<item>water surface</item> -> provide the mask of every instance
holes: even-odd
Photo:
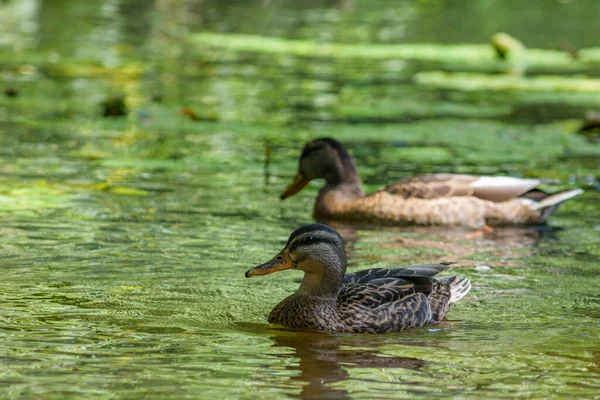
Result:
[[[0,295],[0,397],[11,398],[353,398],[597,398],[600,391],[600,279],[599,146],[575,134],[587,109],[599,109],[600,68],[592,48],[572,63],[557,44],[565,38],[580,49],[597,46],[599,12],[596,1],[466,2],[390,2],[314,1],[296,5],[287,2],[161,1],[54,2],[10,0],[0,4],[0,89],[16,89],[17,97],[0,96],[0,196],[2,277]],[[268,310],[297,287],[301,275],[292,271],[259,279],[244,279],[244,271],[279,252],[291,231],[309,221],[319,182],[282,204],[277,196],[295,173],[299,151],[306,139],[330,135],[345,143],[355,157],[367,190],[374,190],[391,181],[419,173],[446,172],[536,176],[561,182],[553,190],[583,187],[587,192],[565,205],[546,227],[501,229],[475,238],[466,230],[335,225],[348,241],[349,270],[439,261],[457,261],[454,272],[472,278],[473,289],[442,324],[393,334],[371,336],[287,331],[266,324]],[[521,76],[506,75],[507,66],[495,60],[486,43],[497,30],[507,30],[534,48]],[[126,117],[102,118],[102,102],[112,95],[122,95],[130,112]],[[299,54],[288,41],[280,50],[269,39],[295,40],[312,50],[329,43],[342,46],[319,55]],[[413,50],[410,57],[378,55],[370,44],[405,46],[391,48],[399,54]],[[234,43],[239,34],[251,35],[258,45],[248,50]],[[475,59],[463,57],[460,43],[475,44]],[[415,54],[413,45],[429,44],[431,51]],[[270,166],[265,170],[265,146],[271,147]],[[182,114],[184,106],[194,110],[196,121]],[[371,46],[372,55],[357,54]],[[544,21],[544,30],[531,21]]]

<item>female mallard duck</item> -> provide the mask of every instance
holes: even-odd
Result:
[[[391,332],[424,325],[442,320],[452,304],[461,299],[472,287],[468,279],[448,276],[435,279],[434,276],[449,267],[442,264],[421,265],[390,269],[374,268],[345,275],[347,263],[343,240],[336,230],[326,225],[312,224],[303,226],[292,233],[284,249],[271,260],[246,272],[246,277],[262,275],[293,268],[304,271],[304,277],[298,291],[281,302],[270,312],[268,322],[292,328],[303,328],[330,331],[373,333]]]
[[[354,161],[345,148],[336,140],[329,138],[320,138],[312,141],[305,145],[299,160],[299,170],[293,181],[279,197],[285,199],[299,192],[313,179],[324,178],[326,183],[320,191],[314,207],[314,214],[317,219],[327,220],[331,219],[363,221],[394,224],[445,225],[464,225],[480,229],[487,225],[522,225],[543,223],[565,201],[581,193],[581,189],[571,190],[549,195],[535,188],[542,182],[538,179],[522,179],[510,177],[495,177],[453,174],[441,174],[423,175],[401,180],[369,195],[365,195]]]

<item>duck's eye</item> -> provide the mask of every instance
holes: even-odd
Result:
[[[308,237],[304,238],[303,242],[306,244],[310,244],[314,243],[315,240],[313,236],[306,236]]]

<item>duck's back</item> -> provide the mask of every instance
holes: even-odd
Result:
[[[324,215],[328,218],[391,225],[422,225],[467,226],[473,228],[482,228],[485,224],[494,226],[505,225],[526,225],[543,221],[542,214],[535,208],[535,204],[531,200],[518,198],[502,202],[494,202],[471,196],[457,197],[444,197],[428,199],[413,197],[406,198],[384,191],[379,191],[354,201],[340,204],[329,208],[335,211]],[[323,215],[315,210],[316,217]]]
[[[420,175],[399,180],[385,187],[383,191],[406,198],[432,199],[450,197],[473,197],[494,202],[504,202],[519,197],[536,188],[542,182],[538,179],[529,179],[501,176],[500,177],[439,173],[435,174]]]
[[[524,179],[509,177],[496,177],[450,174],[432,174],[403,179],[367,196],[358,197],[343,187],[326,187],[321,190],[317,199],[314,212],[316,217],[395,225],[411,224],[424,225],[443,225],[454,226],[461,225],[479,229],[486,225],[496,226],[505,225],[523,225],[543,223],[564,202],[582,192],[581,190],[570,190],[549,195],[535,188],[541,183],[539,179]]]

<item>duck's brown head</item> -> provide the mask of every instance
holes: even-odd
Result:
[[[297,174],[292,182],[280,196],[282,200],[292,196],[300,191],[313,179],[325,179],[328,185],[333,186],[344,184],[358,185],[360,188],[360,181],[354,161],[343,145],[334,139],[330,138],[320,138],[308,142],[304,147],[299,160],[299,166]]]
[[[246,272],[245,277],[264,275],[288,269],[296,269],[304,271],[305,275],[300,288],[299,293],[311,296],[329,297],[336,296],[345,273],[347,262],[343,239],[335,229],[323,224],[309,224],[301,227],[291,234],[284,249],[268,262],[259,265]]]

